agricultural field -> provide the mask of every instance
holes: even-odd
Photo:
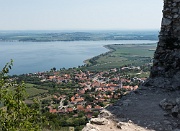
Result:
[[[106,45],[105,47],[109,49],[110,51],[108,52],[92,58],[86,61],[88,67],[86,67],[90,70],[101,70],[113,68],[117,68],[128,65],[139,66],[140,66],[147,63],[152,63],[152,61],[153,55],[157,45],[156,43],[152,44],[122,44]]]
[[[28,95],[28,97],[32,97],[36,96],[40,94],[43,94],[48,92],[48,90],[43,89],[39,89],[38,90],[37,85],[28,83],[25,84],[26,88],[25,89]]]

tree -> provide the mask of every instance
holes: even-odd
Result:
[[[0,129],[3,131],[19,131],[23,130],[24,131],[37,131],[41,130],[41,118],[39,110],[36,109],[38,104],[37,101],[35,102],[36,108],[31,108],[26,105],[24,101],[26,97],[25,86],[26,85],[22,82],[21,84],[18,84],[15,82],[10,81],[10,79],[8,79],[8,74],[10,69],[13,64],[13,63],[12,59],[11,62],[6,64],[5,66],[0,73],[0,101],[3,105],[3,108],[0,108]]]
[[[54,72],[55,70],[56,72],[56,68],[54,67],[50,70]]]
[[[66,100],[68,99],[64,100],[64,106],[67,106],[68,104],[68,100]]]

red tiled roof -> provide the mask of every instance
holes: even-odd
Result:
[[[101,109],[102,107],[98,105],[93,108],[97,109]]]
[[[84,110],[84,107],[81,105],[77,105],[77,110]]]
[[[73,110],[73,108],[67,108],[67,112],[72,112]]]
[[[93,107],[91,105],[87,105],[86,108],[87,109],[91,109]]]
[[[57,110],[55,109],[50,109],[49,112],[52,113],[57,113]]]
[[[53,79],[57,77],[55,76],[49,76],[49,79]]]
[[[91,109],[84,109],[85,112],[88,113],[86,112],[91,112]]]

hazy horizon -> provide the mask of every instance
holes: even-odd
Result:
[[[82,29],[68,29],[64,30],[66,29],[62,30],[48,30],[44,29],[40,30],[34,30],[36,29],[32,30],[28,29],[30,30],[25,30],[21,29],[23,30],[0,30],[0,31],[15,32],[24,32],[28,31],[32,32],[30,31],[34,32],[37,31],[42,31],[42,32],[46,31],[51,32],[51,31],[60,32],[77,32],[75,31],[80,32],[128,32],[130,31],[134,32],[139,31],[137,32],[146,31],[158,31],[161,29],[133,29],[135,30],[131,29],[122,29],[124,30],[116,29],[118,30],[114,29],[115,30],[111,29],[100,29],[102,30],[96,29],[88,29],[90,30]]]
[[[52,0],[54,1],[47,0],[39,1],[33,0],[29,1],[25,0],[20,0],[16,1],[10,0],[5,1],[1,0],[0,11],[0,15],[1,19],[0,24],[0,30],[33,30],[64,30],[62,31],[73,30],[81,31],[92,30],[159,30],[161,22],[162,14],[163,1],[151,0],[152,1],[146,0],[138,0],[134,2],[133,0],[119,1],[121,0],[97,0],[99,1],[94,0],[88,1],[90,0],[75,0],[77,1],[69,0]]]

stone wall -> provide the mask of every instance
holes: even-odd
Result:
[[[159,87],[170,88],[179,88],[180,86],[180,0],[164,0],[164,4],[163,15],[161,26],[161,30],[159,34],[159,40],[157,48],[155,52],[154,57],[153,65],[151,69],[150,79],[148,80],[146,84],[147,84]]]

